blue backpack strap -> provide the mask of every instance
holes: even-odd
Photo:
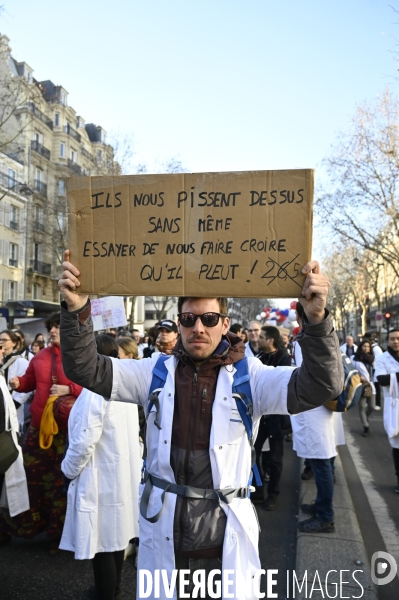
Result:
[[[167,376],[167,369],[165,364],[166,360],[171,357],[168,355],[160,355],[158,358],[152,373],[152,380],[150,385],[149,396],[149,400],[147,408],[147,419],[154,405],[156,409],[155,425],[160,429],[161,429],[158,419],[158,415],[160,412],[160,408],[158,396],[160,391],[162,390],[165,384]]]
[[[251,448],[251,453],[253,462],[252,466],[252,470],[257,486],[261,486],[262,482],[256,462],[253,435],[253,407],[252,394],[250,385],[250,381],[247,358],[244,358],[234,364],[236,371],[234,374],[232,390],[238,411],[245,427]],[[252,477],[251,475],[249,484],[251,483]]]

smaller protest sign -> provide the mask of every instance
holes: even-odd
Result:
[[[113,327],[123,327],[127,325],[123,299],[122,297],[113,296],[109,296],[98,299],[93,299],[91,302],[91,314],[93,322],[94,331],[104,330]]]

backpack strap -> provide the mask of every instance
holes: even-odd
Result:
[[[158,358],[152,373],[152,379],[149,392],[149,400],[147,408],[147,419],[154,405],[157,413],[156,414],[154,423],[160,431],[162,429],[159,422],[158,415],[160,415],[160,410],[159,395],[165,384],[168,372],[165,363],[170,357],[169,355],[160,355]]]
[[[243,422],[251,448],[252,466],[252,471],[257,486],[261,486],[262,482],[256,462],[256,455],[254,447],[253,430],[253,404],[247,357],[246,357],[234,364],[236,370],[233,377],[232,395],[236,402],[237,409]],[[252,475],[250,476],[249,486],[252,480]]]

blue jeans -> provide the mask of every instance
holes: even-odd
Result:
[[[323,523],[334,521],[333,500],[334,489],[333,474],[333,467],[331,459],[307,459],[312,469],[317,489],[317,494],[315,504],[317,518]]]

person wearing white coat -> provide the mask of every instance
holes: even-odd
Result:
[[[14,443],[18,446],[19,452],[17,459],[9,468],[4,475],[0,475],[0,507],[4,507],[8,508],[10,516],[13,517],[30,509],[29,498],[25,471],[23,463],[22,449],[18,445],[18,441],[19,425],[15,406],[3,377],[0,377],[0,400],[2,409],[0,412],[4,418],[4,427],[9,430],[11,428]],[[1,427],[0,432],[5,431]],[[8,542],[8,537],[4,539]]]
[[[369,418],[376,407],[376,390],[373,381],[373,372],[374,354],[372,350],[371,344],[368,339],[364,339],[360,343],[356,352],[351,358],[351,360],[354,366],[358,371],[363,384],[363,393],[359,403],[359,413],[361,422],[363,426],[363,431],[362,436],[366,438],[369,434],[369,426],[370,428]],[[365,394],[365,390],[367,390],[367,397]]]
[[[113,600],[120,591],[124,553],[130,539],[139,537],[138,498],[142,462],[139,441],[138,409],[136,405],[124,403],[108,403],[103,397],[84,389],[73,406],[68,423],[69,446],[61,468],[67,478],[72,480],[68,488],[67,510],[60,548],[74,552],[76,559],[93,559],[95,586],[98,600]],[[96,337],[98,351],[107,356],[118,356],[117,342],[107,334]]]
[[[343,386],[343,373],[337,338],[324,307],[329,282],[320,272],[318,263],[310,262],[302,269],[306,277],[302,299],[309,322],[305,319],[301,340],[305,357],[301,369],[289,367],[269,368],[253,358],[245,359],[242,340],[228,331],[227,303],[225,298],[178,298],[180,338],[172,355],[165,360],[166,380],[156,399],[153,395],[150,413],[147,418],[147,475],[142,489],[141,504],[138,596],[143,569],[155,575],[161,569],[170,583],[174,568],[194,570],[198,559],[207,571],[207,562],[220,557],[222,570],[232,570],[233,587],[236,574],[259,576],[258,525],[254,509],[248,497],[248,483],[251,471],[251,446],[232,393],[235,362],[246,359],[253,406],[253,419],[255,427],[262,414],[287,414],[309,409],[338,395]],[[111,400],[125,401],[128,397],[147,408],[151,406],[148,396],[156,359],[144,359],[140,361],[119,361],[98,355],[95,348],[88,296],[73,293],[79,288],[78,271],[69,261],[69,251],[66,251],[59,287],[65,301],[62,305],[61,338],[64,368],[75,380],[84,381],[85,386]],[[229,586],[222,584],[221,598],[229,598]],[[168,593],[161,584],[159,597],[165,599]],[[256,597],[255,590],[247,589],[250,598]],[[157,591],[150,590],[149,597],[154,598]],[[178,427],[186,419],[188,427]],[[198,442],[199,449],[193,448],[193,441]],[[200,470],[200,458],[205,468]]]
[[[6,380],[8,386],[10,380],[14,377],[24,375],[29,364],[28,360],[17,353],[17,347],[19,342],[19,338],[13,330],[3,330],[0,334],[0,342],[3,348],[3,360],[0,372]],[[17,408],[17,416],[19,424],[19,436],[24,432],[25,414],[24,405],[30,398],[32,394],[13,391],[9,389]]]
[[[393,457],[395,472],[397,479],[397,484],[394,491],[399,494],[399,329],[392,329],[388,335],[388,344],[387,351],[377,357],[375,365],[375,377],[383,389],[384,397],[384,427],[387,433],[389,442],[392,448]]]
[[[311,517],[298,523],[298,527],[301,531],[313,533],[331,533],[335,531],[333,506],[334,484],[334,460],[337,453],[336,446],[345,444],[345,440],[341,414],[332,411],[323,406],[319,406],[313,410],[301,413],[297,415],[291,415],[291,421],[293,432],[293,448],[299,457],[306,459],[306,465],[312,470],[315,480],[317,491],[315,503],[301,505],[302,510]],[[300,366],[303,359],[301,349],[298,343],[294,341],[293,360],[295,365]],[[298,321],[301,325],[303,313],[301,307],[297,307]]]

